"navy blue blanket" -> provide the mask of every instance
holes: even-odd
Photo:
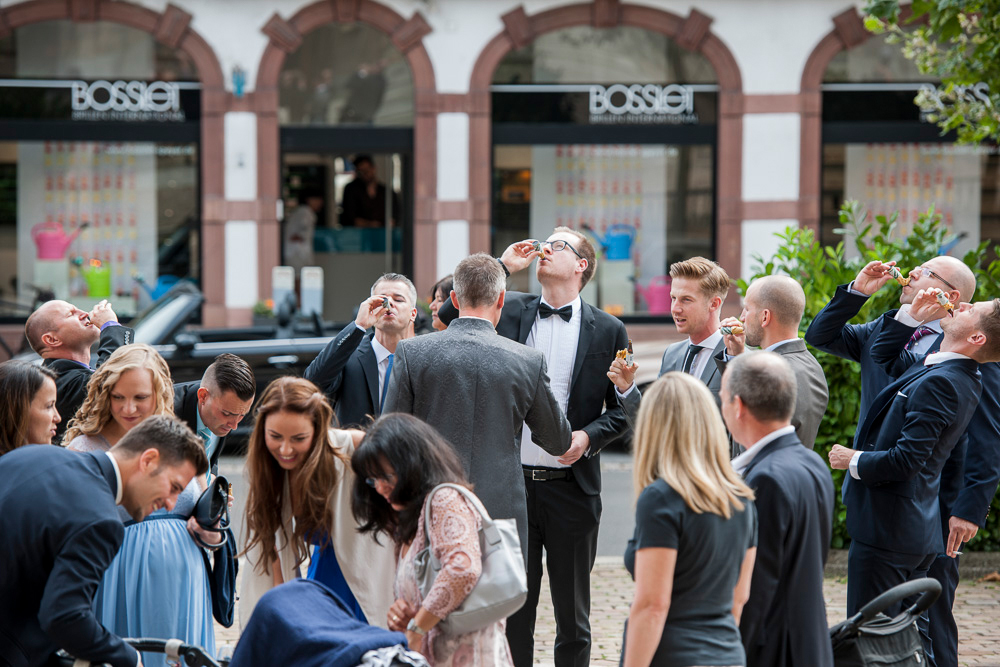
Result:
[[[295,665],[299,667],[354,667],[360,663],[362,655],[369,650],[406,643],[405,635],[362,623],[352,616],[343,602],[326,586],[314,580],[298,579],[272,589],[259,600],[234,652],[230,667],[253,667],[259,665]]]

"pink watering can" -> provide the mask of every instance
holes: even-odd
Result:
[[[669,276],[664,275],[652,278],[646,288],[637,282],[635,282],[636,288],[647,304],[648,314],[668,314],[670,311],[671,280]]]
[[[37,259],[44,260],[61,260],[65,258],[66,252],[82,230],[89,226],[89,223],[84,223],[71,233],[67,235],[62,225],[54,221],[49,221],[36,224],[31,230],[32,237],[37,247]]]

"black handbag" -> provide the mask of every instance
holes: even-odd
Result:
[[[202,554],[208,574],[212,600],[212,609],[214,618],[225,627],[231,627],[234,621],[236,595],[235,590],[238,571],[238,562],[236,556],[235,538],[230,528],[230,519],[228,506],[229,484],[225,477],[216,476],[201,495],[196,503],[193,516],[202,529],[222,534],[222,543],[215,545],[207,544],[195,534],[194,540],[203,547],[212,551],[212,560],[210,561],[209,553],[203,549]]]
[[[933,578],[924,578],[900,584],[880,595],[866,605],[855,615],[830,629],[835,667],[924,667],[927,661],[924,652],[920,634],[916,626],[916,618],[933,604],[941,593],[941,584]],[[885,609],[915,594],[921,594],[919,599],[911,606],[895,617],[890,618],[881,612]]]

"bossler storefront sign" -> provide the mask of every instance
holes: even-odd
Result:
[[[653,84],[614,84],[609,86],[593,85],[589,87],[589,111],[591,124],[698,124],[698,118],[694,108],[694,90],[692,86],[676,84],[663,85]]]
[[[12,119],[35,120],[66,120],[90,122],[181,123],[198,120],[200,116],[200,84],[196,82],[121,80],[50,80],[0,79],[0,97],[4,102],[0,107],[0,117]]]

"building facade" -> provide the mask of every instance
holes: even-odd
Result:
[[[0,5],[0,315],[11,328],[22,322],[40,288],[82,305],[109,297],[127,317],[179,279],[195,280],[206,296],[202,318],[207,327],[249,324],[254,304],[272,295],[272,268],[281,264],[322,266],[325,319],[345,320],[380,272],[398,270],[413,276],[422,297],[470,251],[500,252],[512,240],[544,236],[557,224],[590,232],[604,250],[586,298],[632,323],[661,322],[668,315],[669,263],[698,254],[716,258],[734,277],[752,275],[755,255],[769,256],[787,225],[809,227],[831,242],[841,201],[859,198],[875,213],[899,210],[902,227],[933,203],[956,233],[957,250],[1000,235],[1000,195],[996,152],[958,147],[923,120],[911,100],[925,80],[893,46],[865,32],[857,3],[834,0],[579,1],[543,0],[19,0]],[[518,275],[514,287],[532,289],[531,276]]]

